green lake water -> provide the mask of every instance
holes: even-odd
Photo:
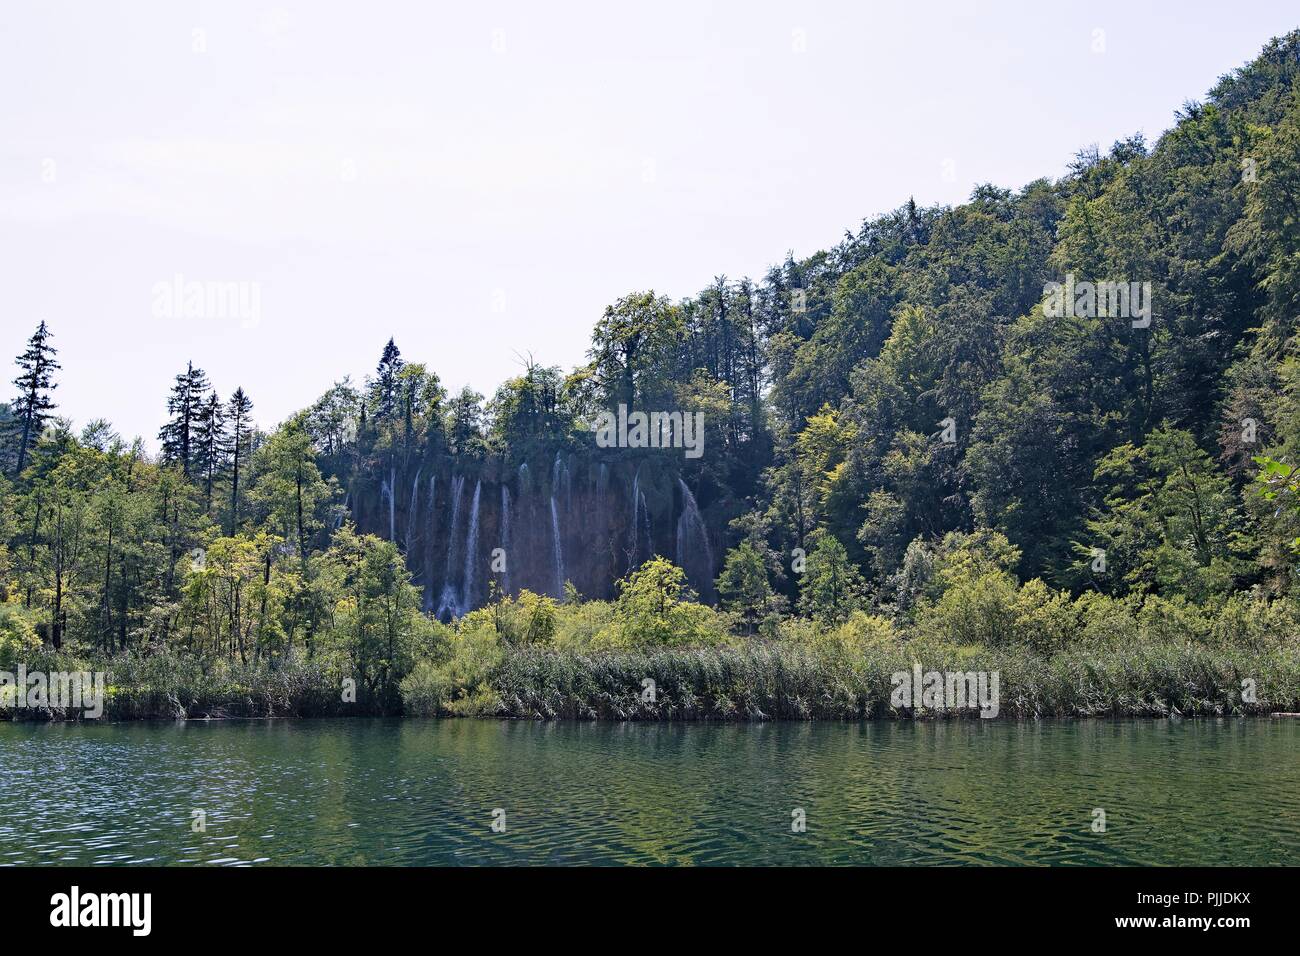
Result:
[[[480,720],[322,720],[132,724],[0,724],[0,864],[376,864],[399,865],[572,864],[977,864],[1300,865],[1300,720],[866,723],[678,724],[541,723]],[[796,809],[806,816],[806,832],[791,832]],[[1105,833],[1093,832],[1096,808],[1105,810]],[[504,811],[505,832],[491,829],[497,808]],[[193,832],[196,809],[206,815],[206,831]]]

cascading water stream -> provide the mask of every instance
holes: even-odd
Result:
[[[423,590],[422,607],[425,613],[433,611],[434,569],[433,555],[436,541],[436,474],[432,474],[429,480],[429,490],[427,503],[428,521],[429,525],[425,548],[425,585]]]
[[[454,476],[451,483],[451,519],[449,527],[447,560],[443,587],[436,615],[441,619],[450,616],[456,616],[458,598],[453,583],[453,574],[455,566],[457,534],[459,527],[460,502],[465,476]]]
[[[511,501],[508,486],[502,485],[501,492],[502,500],[501,509],[501,547],[504,556],[502,570],[503,595],[508,596],[512,594],[510,571],[510,564],[513,559],[511,552]]]
[[[552,495],[556,497],[563,495],[564,509],[567,514],[572,508],[572,479],[571,470],[568,463],[563,457],[561,452],[557,451],[552,470]]]
[[[653,556],[654,550],[651,527],[651,519],[644,492],[640,492],[640,502],[641,512],[644,519],[645,547],[648,556]]]
[[[713,558],[706,527],[694,496],[684,481],[679,477],[678,482],[683,498],[683,509],[677,523],[676,562],[679,567],[687,571],[689,578],[691,566],[697,569],[697,580],[693,582],[702,597],[708,598],[712,592]],[[693,533],[699,547],[699,551],[691,551],[691,540]],[[698,561],[691,560],[702,553],[705,562],[701,571]]]
[[[405,537],[405,548],[408,554],[411,553],[415,534],[416,519],[418,510],[418,488],[421,468],[417,467],[412,485]]]
[[[470,520],[466,536],[463,591],[459,608],[460,615],[474,608],[475,587],[478,565],[479,508],[480,502],[481,480],[476,482],[471,507]]]
[[[550,505],[552,524],[553,546],[553,555],[556,584],[555,597],[562,598],[564,594],[565,574],[562,542],[558,512],[555,495],[551,494]]]
[[[630,537],[629,558],[629,571],[639,565],[638,558],[639,544],[638,540],[639,528],[639,501],[644,499],[639,487],[639,467],[635,473],[632,488],[632,512],[629,530]]]
[[[395,543],[395,516],[394,495],[392,484],[389,480],[381,480],[381,505],[385,498],[387,498],[390,523],[390,541]],[[390,472],[394,478],[396,475]]]

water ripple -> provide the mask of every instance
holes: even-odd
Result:
[[[998,722],[720,725],[358,720],[91,725],[0,724],[0,864],[158,864],[240,866],[261,864],[630,865],[786,864],[1281,865],[1300,863],[1300,723],[1267,720],[1002,723]],[[505,833],[491,830],[495,808],[506,811]],[[1106,832],[1092,832],[1096,808],[1106,811]],[[806,832],[791,832],[796,809],[806,814]],[[195,810],[205,814],[205,829],[194,831]]]

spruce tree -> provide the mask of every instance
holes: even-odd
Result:
[[[52,336],[43,320],[29,341],[26,350],[15,359],[21,373],[13,381],[20,391],[11,408],[12,422],[11,427],[18,435],[15,475],[19,475],[25,466],[29,451],[36,443],[56,406],[49,395],[56,386],[50,374],[61,366],[53,359],[57,352],[48,342]]]
[[[390,338],[385,347],[376,370],[376,376],[370,383],[371,404],[376,419],[389,419],[395,417],[399,402],[399,376],[404,364],[394,340]]]
[[[191,477],[195,466],[194,445],[194,430],[200,404],[209,385],[205,372],[189,362],[185,373],[177,375],[167,405],[170,419],[159,432],[163,461],[172,464],[179,464],[185,477]]]
[[[239,485],[241,463],[246,460],[250,449],[252,430],[251,413],[253,404],[240,386],[234,393],[229,401],[226,414],[230,429],[231,514],[228,534],[233,538],[238,527]]]
[[[214,389],[198,404],[193,425],[193,457],[196,475],[203,483],[207,511],[211,511],[214,483],[222,473],[228,452],[228,436],[226,430],[226,410]]]

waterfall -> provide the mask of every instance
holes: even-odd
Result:
[[[598,505],[603,507],[605,500],[608,483],[608,466],[602,462],[599,467],[596,483],[596,494]]]
[[[444,584],[437,612],[439,619],[447,615],[456,616],[457,606],[457,598],[452,579],[455,564],[457,533],[459,525],[460,500],[464,482],[464,476],[454,476],[451,483],[451,518],[448,539],[448,551],[445,574]]]
[[[408,554],[411,552],[416,518],[418,507],[418,490],[421,467],[417,467],[412,486],[405,538],[405,547]]]
[[[336,512],[333,523],[333,530],[336,531],[340,528],[348,513],[350,501],[350,491],[345,494],[345,499],[340,509]]]
[[[572,514],[572,475],[574,460],[571,453],[565,464],[563,474],[564,481],[565,503],[566,512]]]
[[[550,503],[553,538],[553,550],[556,579],[556,596],[561,599],[564,594],[565,575],[563,553],[559,519],[555,495],[551,495]]]
[[[644,500],[639,488],[639,466],[634,477],[632,489],[632,512],[630,528],[629,571],[637,566],[638,551],[639,499]]]
[[[699,589],[701,596],[706,598],[711,594],[714,565],[706,527],[701,515],[695,498],[686,483],[679,476],[678,483],[683,496],[683,509],[677,524],[676,559],[677,566],[687,571],[687,557],[692,531],[697,532],[699,541],[705,560],[703,584]]]
[[[474,607],[474,587],[478,562],[479,507],[480,503],[481,480],[476,482],[472,500],[470,520],[466,537],[464,579],[460,610],[463,615]]]
[[[653,556],[654,552],[651,525],[651,520],[649,510],[643,490],[640,494],[640,501],[641,511],[644,518],[645,526],[644,525],[646,550],[649,556]]]
[[[511,594],[510,564],[513,559],[511,552],[511,512],[509,491],[507,485],[502,485],[501,490],[502,503],[501,520],[501,547],[504,555],[502,571],[503,579],[503,594],[507,596]]]
[[[429,516],[429,533],[431,542],[436,540],[436,509],[437,491],[436,474],[432,474],[429,480],[429,489],[427,505],[427,509]]]
[[[566,513],[571,512],[572,508],[572,479],[570,465],[564,458],[561,451],[557,451],[552,470],[552,497],[557,496],[563,493],[564,506]]]
[[[422,600],[422,608],[427,614],[433,610],[433,581],[434,569],[433,554],[436,541],[436,474],[431,474],[429,481],[429,490],[427,507],[429,524],[425,561],[426,565],[425,576],[425,583]]]
[[[395,512],[393,483],[395,480],[395,468],[390,471],[390,480],[381,480],[381,502],[387,497],[390,522],[390,541],[395,542]]]

